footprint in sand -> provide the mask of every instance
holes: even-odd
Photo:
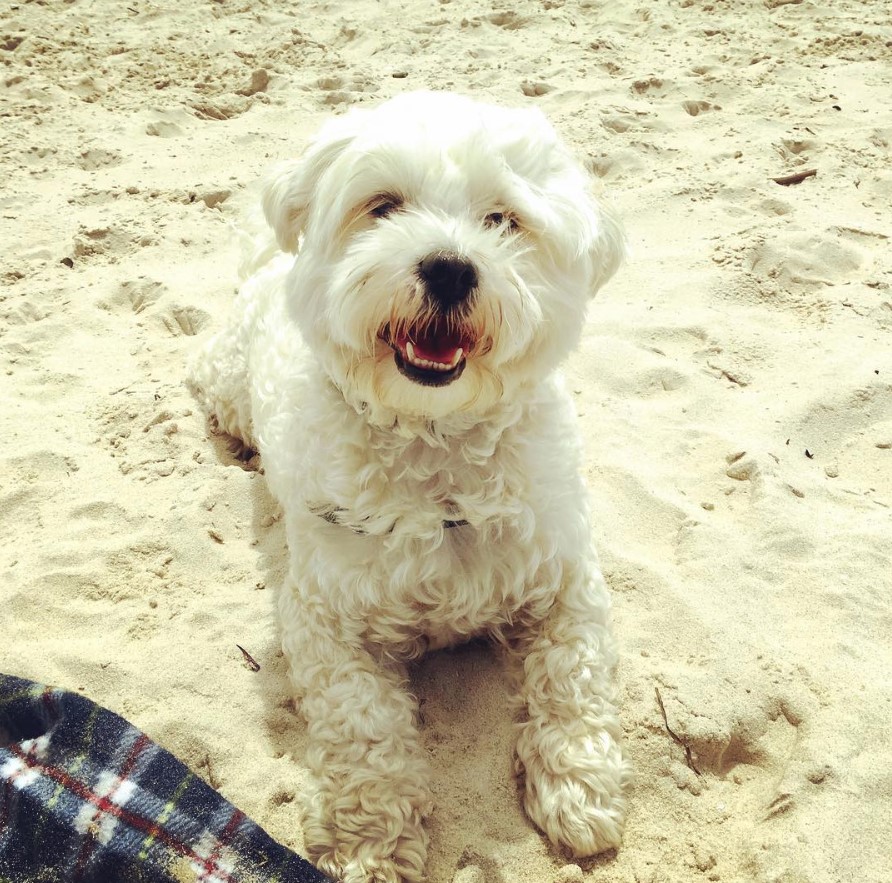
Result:
[[[830,232],[817,233],[791,232],[777,234],[753,247],[745,257],[745,269],[761,277],[775,280],[782,285],[829,286],[848,280],[863,263],[864,258],[857,248],[844,242]]]
[[[529,22],[529,18],[521,15],[512,10],[495,11],[479,18],[495,26],[508,30],[516,30],[526,26]]]
[[[748,808],[758,822],[769,822],[791,812],[817,787],[832,778],[832,764],[812,736],[812,722],[817,710],[816,696],[809,689],[806,672],[759,659],[742,659],[736,675],[716,691],[708,671],[692,664],[684,665],[684,677],[657,686],[653,714],[673,744],[669,755],[673,760],[667,772],[678,786],[698,795],[706,791],[719,807],[726,800]]]
[[[586,167],[595,176],[606,181],[619,181],[629,178],[650,180],[643,174],[648,167],[639,150],[628,148],[618,148],[613,150],[601,152],[595,155],[590,155],[586,160]]]
[[[110,298],[97,301],[97,307],[107,311],[129,311],[136,315],[146,314],[163,327],[172,337],[193,336],[198,334],[209,325],[211,318],[209,313],[197,307],[170,303],[168,289],[163,283],[147,278],[124,281]]]
[[[120,165],[123,161],[121,154],[115,151],[102,148],[91,148],[80,153],[75,163],[79,168],[85,171],[93,171],[102,168],[108,168]]]
[[[682,107],[688,115],[695,117],[703,113],[722,110],[721,106],[706,100],[687,100],[682,102]]]
[[[653,76],[647,78],[635,80],[632,84],[630,88],[633,93],[640,95],[646,94],[656,96],[663,96],[674,88],[672,81],[669,81]]]
[[[196,124],[196,117],[182,108],[170,109],[154,108],[150,118],[145,127],[145,133],[150,136],[165,138],[174,138],[183,136],[188,130],[194,128]]]
[[[129,280],[122,283],[118,292],[112,299],[112,304],[127,304],[134,313],[139,314],[149,307],[156,303],[165,291],[165,287],[162,283],[148,279]]]
[[[72,246],[71,257],[75,265],[83,261],[91,261],[95,259],[104,259],[110,263],[116,263],[122,255],[128,251],[132,245],[132,240],[128,233],[118,228],[106,227],[97,227],[93,228],[82,228],[78,235],[74,237]]]
[[[199,333],[210,323],[211,317],[207,312],[191,306],[181,307],[173,306],[160,315],[160,320],[167,331],[173,336],[193,336]]]
[[[523,81],[521,84],[521,90],[524,95],[528,97],[539,97],[553,91],[555,87],[548,83],[543,81]]]
[[[603,116],[600,121],[602,127],[613,134],[621,134],[629,132],[665,131],[669,128],[667,123],[658,120],[649,112],[615,108]]]

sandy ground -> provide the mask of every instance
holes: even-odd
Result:
[[[497,653],[478,645],[432,656],[414,673],[437,793],[429,868],[431,883],[774,881],[783,883],[889,880],[892,794],[892,247],[892,32],[887,3],[697,0],[645,4],[575,0],[348,2],[39,0],[0,8],[0,398],[0,669],[82,691],[143,727],[287,845],[302,849],[296,794],[308,785],[302,765],[305,731],[290,701],[271,610],[284,559],[283,532],[260,474],[242,469],[208,430],[182,383],[185,359],[229,307],[238,259],[227,227],[250,202],[250,183],[274,160],[295,155],[324,116],[419,87],[449,88],[545,110],[602,183],[628,225],[633,257],[593,305],[581,350],[567,366],[584,429],[599,548],[615,600],[625,729],[637,773],[624,849],[577,865],[553,853],[523,816],[511,770],[510,672]],[[786,187],[771,178],[812,168],[818,175]],[[257,674],[245,667],[237,642],[263,666]]]

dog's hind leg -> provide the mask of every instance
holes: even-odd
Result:
[[[239,291],[226,325],[205,343],[190,363],[187,372],[187,383],[209,417],[221,431],[238,439],[248,448],[257,449],[253,420],[252,385],[266,382],[253,377],[252,360],[263,362],[281,347],[279,336],[284,325],[282,284],[294,256],[277,255],[246,280]]]
[[[516,751],[525,773],[525,807],[529,815],[555,845],[568,847],[576,856],[588,856],[620,845],[626,810],[625,792],[632,771],[620,748],[621,726],[617,711],[613,675],[616,653],[609,627],[609,595],[595,562],[568,564],[561,591],[550,614],[529,637],[529,649],[524,662],[525,678],[522,693],[528,718],[522,725]]]
[[[210,339],[197,354],[189,366],[187,374],[187,383],[210,420],[219,430],[238,439],[247,447],[253,447],[253,437],[251,415],[251,405],[246,354],[239,344],[237,327],[230,325]]]

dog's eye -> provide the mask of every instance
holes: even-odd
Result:
[[[382,218],[386,217],[401,207],[402,201],[395,197],[386,196],[382,196],[371,203],[368,210],[368,214],[376,218]]]
[[[505,226],[511,232],[515,232],[518,228],[518,221],[512,216],[503,212],[492,212],[485,217],[484,222],[488,227],[501,227]]]

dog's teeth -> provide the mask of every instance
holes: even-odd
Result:
[[[405,346],[405,355],[408,362],[417,367],[429,370],[433,370],[445,372],[451,370],[457,366],[463,355],[463,349],[459,348],[455,353],[449,363],[441,362],[437,362],[421,358],[416,353],[414,344],[407,340]]]

